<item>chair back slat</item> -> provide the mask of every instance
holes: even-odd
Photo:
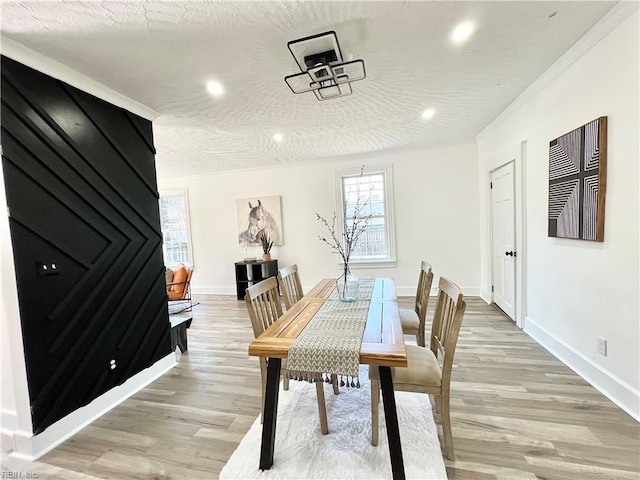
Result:
[[[415,311],[420,321],[420,328],[424,329],[424,326],[426,315],[429,299],[433,278],[432,267],[428,262],[422,260],[415,302]]]
[[[286,310],[290,309],[297,301],[301,299],[304,295],[298,271],[298,266],[295,264],[281,269],[278,273],[278,282],[280,285]]]
[[[457,285],[442,276],[439,282],[439,292],[433,320],[431,342],[430,346],[433,353],[442,363],[443,386],[445,383],[445,375],[448,381],[450,377],[457,340],[462,320],[466,307],[461,290]]]
[[[282,315],[282,311],[278,291],[278,285],[277,281],[273,276],[257,284],[250,287],[246,290],[245,301],[252,325],[254,333],[256,338],[266,330],[270,326]]]

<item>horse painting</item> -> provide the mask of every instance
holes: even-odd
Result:
[[[239,244],[243,246],[252,246],[261,245],[261,238],[266,235],[269,239],[273,240],[275,244],[280,244],[280,232],[278,222],[275,216],[264,207],[261,200],[257,200],[257,205],[253,206],[250,200],[248,203],[249,211],[247,218],[248,224],[247,229],[239,233]]]

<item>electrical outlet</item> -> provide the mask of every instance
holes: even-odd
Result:
[[[607,340],[602,337],[598,336],[597,339],[597,350],[599,354],[606,357],[607,355]]]
[[[45,263],[43,262],[36,262],[37,270],[37,274],[40,276],[56,275],[60,273],[58,265],[54,262]]]

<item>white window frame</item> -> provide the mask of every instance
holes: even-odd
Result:
[[[350,260],[349,264],[355,268],[391,268],[397,265],[396,256],[395,225],[393,179],[392,164],[380,164],[376,165],[364,165],[364,175],[382,174],[384,180],[385,212],[386,240],[388,247],[388,253],[386,258],[366,259]],[[359,177],[362,170],[362,166],[340,169],[335,172],[336,209],[337,217],[338,229],[340,233],[344,232],[344,221],[343,216],[345,199],[343,188],[343,178],[352,177]],[[339,265],[344,265],[341,261]]]
[[[167,267],[175,267],[180,263],[184,263],[193,266],[194,262],[192,243],[191,238],[190,215],[189,208],[188,193],[186,188],[179,188],[175,189],[160,190],[159,194],[159,209],[161,226],[163,242],[162,243],[164,261]],[[168,262],[165,242],[164,239],[164,231],[162,223],[162,213],[161,202],[162,198],[171,197],[179,197],[180,196],[184,198],[185,217],[185,225],[187,237],[187,256],[188,258],[186,262],[172,263]]]

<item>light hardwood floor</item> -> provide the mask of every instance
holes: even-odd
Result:
[[[466,298],[468,305],[458,344],[453,375],[451,409],[456,462],[445,461],[449,479],[640,479],[640,425],[518,329],[500,312],[477,298]],[[218,474],[260,411],[260,382],[258,360],[247,356],[247,346],[253,335],[244,303],[230,296],[202,296],[194,310],[194,321],[188,332],[189,351],[180,357],[178,366],[34,463],[28,465],[3,453],[2,470],[38,473],[40,479],[216,479]],[[401,300],[403,306],[410,307],[412,299]]]

